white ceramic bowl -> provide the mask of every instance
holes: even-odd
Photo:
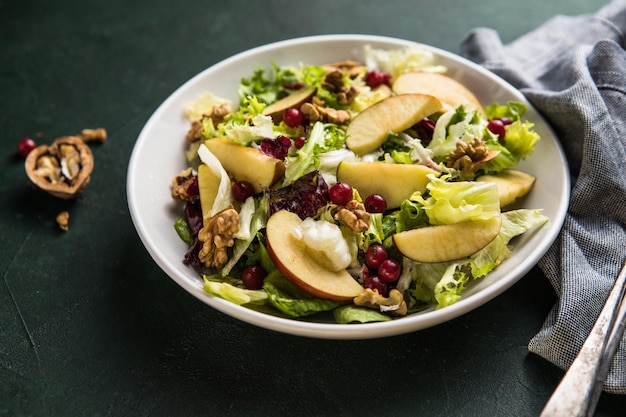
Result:
[[[467,289],[462,299],[452,306],[439,310],[428,310],[389,322],[342,325],[329,322],[317,322],[312,319],[296,320],[249,309],[209,295],[203,291],[200,276],[191,268],[184,265],[182,259],[187,248],[174,231],[173,224],[181,207],[170,198],[170,181],[186,164],[184,159],[185,137],[189,124],[182,114],[185,106],[207,91],[236,102],[236,87],[242,77],[248,77],[257,66],[268,67],[273,62],[279,65],[321,64],[348,59],[363,60],[364,45],[370,45],[374,48],[395,49],[415,44],[409,41],[385,37],[356,35],[328,35],[287,40],[252,49],[229,58],[203,71],[185,83],[161,104],[148,121],[137,139],[128,167],[127,196],[131,216],[141,240],[156,263],[176,282],[195,297],[216,309],[240,320],[265,328],[301,336],[335,339],[356,339],[384,337],[415,331],[442,323],[475,309],[503,292],[527,273],[537,262],[557,237],[565,217],[569,198],[569,176],[563,152],[550,128],[519,91],[487,70],[454,54],[425,45],[421,45],[435,54],[439,63],[448,67],[448,74],[467,85],[484,104],[513,100],[527,103],[530,109],[526,117],[534,123],[541,139],[534,154],[521,164],[520,168],[537,176],[536,185],[524,202],[524,208],[541,208],[551,221],[538,231],[527,234],[516,240],[514,253],[489,275]]]

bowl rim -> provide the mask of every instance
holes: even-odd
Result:
[[[504,80],[485,68],[460,56],[439,48],[409,40],[385,36],[357,34],[327,34],[301,37],[277,41],[239,52],[204,69],[179,86],[156,108],[143,127],[137,138],[130,156],[127,173],[127,202],[132,221],[142,243],[156,264],[172,279],[190,294],[217,310],[237,319],[262,328],[288,334],[313,338],[330,339],[370,339],[404,334],[438,325],[470,312],[501,294],[525,275],[538,261],[557,238],[566,216],[570,190],[569,172],[563,150],[550,126],[520,91]],[[137,197],[137,175],[135,168],[141,157],[141,151],[151,127],[172,102],[190,85],[210,73],[233,64],[245,57],[257,55],[289,46],[299,46],[323,42],[354,42],[362,46],[368,43],[388,43],[399,47],[416,45],[498,83],[517,99],[529,106],[535,120],[543,123],[545,129],[552,135],[556,152],[562,163],[556,168],[563,181],[557,215],[550,218],[551,226],[542,240],[537,243],[530,256],[517,263],[515,276],[493,282],[486,288],[443,309],[421,312],[396,320],[384,322],[349,324],[323,323],[276,316],[251,309],[208,294],[177,273],[172,264],[159,253],[159,249],[152,244],[148,226],[142,218]]]

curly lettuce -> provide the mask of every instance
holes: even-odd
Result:
[[[284,184],[290,184],[307,173],[317,169],[320,164],[319,154],[341,149],[345,142],[345,132],[336,125],[328,123],[316,122],[313,126],[307,139],[303,147],[299,149],[293,154],[286,158],[286,168]]]
[[[433,263],[420,263],[409,261],[402,267],[406,272],[397,287],[405,289],[405,294],[415,302],[426,303],[436,302],[436,308],[439,309],[453,304],[459,300],[470,282],[485,276],[504,261],[511,253],[511,249],[508,245],[513,238],[546,223],[548,219],[540,210],[521,209],[501,213],[502,226],[498,236],[489,244],[479,251],[468,258],[451,262]]]
[[[430,196],[422,200],[423,204],[422,208],[426,213],[430,225],[457,223],[470,220],[485,220],[498,215],[500,211],[499,195],[495,183],[469,181],[449,182],[430,174],[430,181],[427,187]],[[421,197],[415,197],[419,201]]]

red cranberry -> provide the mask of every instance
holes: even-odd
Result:
[[[232,185],[231,192],[233,197],[236,201],[243,202],[250,196],[254,195],[254,189],[253,185],[249,182],[245,181],[237,181]]]
[[[294,141],[294,147],[297,149],[301,149],[304,145],[306,141],[306,137],[302,136],[298,136]]]
[[[286,110],[283,116],[283,121],[288,127],[295,128],[301,125],[305,122],[306,118],[304,114],[299,109],[293,108],[289,108],[291,109]]]
[[[392,283],[398,280],[401,272],[401,268],[399,264],[394,260],[390,259],[386,259],[386,260],[382,262],[378,268],[378,276],[384,281],[388,283]]]
[[[366,211],[370,213],[384,213],[387,209],[387,203],[384,197],[378,194],[372,194],[366,198],[364,203]]]
[[[353,191],[351,186],[345,183],[340,182],[331,186],[329,190],[329,197],[332,202],[338,205],[347,205],[352,199],[353,195]]]
[[[370,275],[364,278],[364,287],[367,288],[378,291],[378,293],[386,297],[388,294],[388,284],[382,280],[376,275]]]
[[[377,270],[384,261],[387,260],[387,253],[383,246],[379,244],[373,244],[368,247],[366,251],[364,257],[365,263],[370,269]]]
[[[369,87],[373,89],[380,86],[384,84],[390,86],[391,86],[391,76],[389,73],[379,70],[372,70],[366,74],[365,78],[365,82]]]
[[[252,265],[245,268],[242,272],[241,279],[246,289],[255,290],[262,288],[264,280],[267,274],[265,270],[260,266],[256,265]]]
[[[36,146],[36,144],[34,140],[30,138],[23,138],[18,141],[17,145],[17,149],[18,153],[21,157],[26,157]]]
[[[499,140],[501,141],[504,139],[506,131],[505,124],[501,119],[492,119],[487,125],[487,129],[496,135],[497,135]]]

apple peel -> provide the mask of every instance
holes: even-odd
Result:
[[[302,221],[298,215],[285,210],[280,210],[268,218],[266,229],[266,242],[269,255],[277,268],[285,278],[307,293],[320,298],[336,301],[350,301],[363,291],[363,287],[344,269],[334,272],[323,265],[306,252],[303,245],[292,233],[295,228],[301,225]]]

